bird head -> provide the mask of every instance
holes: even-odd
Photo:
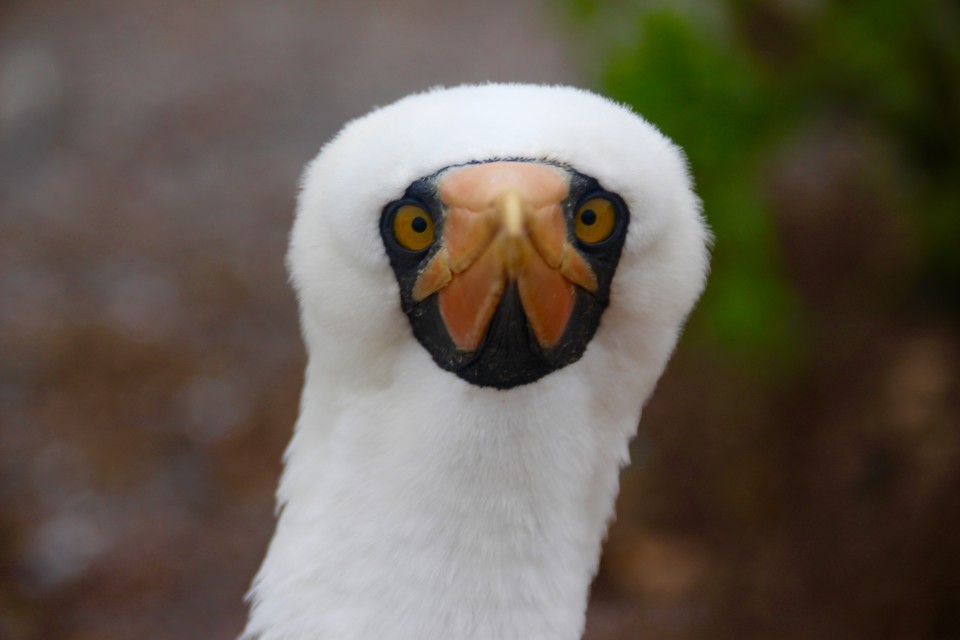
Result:
[[[646,350],[656,353],[658,375],[683,320],[702,288],[707,266],[707,236],[681,151],[644,120],[623,107],[588,92],[569,88],[522,85],[485,85],[436,90],[411,96],[348,124],[307,169],[288,259],[293,281],[300,295],[303,325],[309,347],[345,377],[352,370],[389,372],[402,358],[428,355],[439,369],[476,386],[506,389],[527,385],[583,359],[599,335],[615,358],[631,358]],[[416,339],[416,355],[411,354],[411,333]]]

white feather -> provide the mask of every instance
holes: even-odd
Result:
[[[408,97],[347,124],[307,168],[288,257],[309,356],[301,409],[278,492],[279,517],[276,532],[250,593],[252,607],[245,637],[266,640],[573,640],[582,634],[587,596],[618,488],[618,474],[645,403],[672,352],[684,319],[702,290],[708,265],[708,237],[681,151],[648,123],[624,107],[577,88],[520,85],[485,85],[440,89]],[[412,334],[378,231],[380,211],[412,182],[453,164],[499,158],[545,159],[569,165],[622,196],[631,211],[628,235],[601,325],[581,360],[536,382],[504,391],[477,387],[436,366]]]

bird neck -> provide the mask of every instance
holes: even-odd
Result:
[[[253,606],[246,636],[253,638],[421,639],[574,640],[582,635],[588,591],[618,488],[618,473],[640,413],[633,394],[629,410],[599,406],[592,388],[581,384],[585,373],[571,366],[536,383],[505,392],[474,387],[445,372],[396,377],[389,385],[363,389],[308,372],[300,419],[288,452],[279,494],[282,510],[275,535],[251,593]],[[423,389],[443,390],[426,398]]]

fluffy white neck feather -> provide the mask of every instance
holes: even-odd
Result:
[[[420,375],[404,375],[403,365],[386,387],[357,387],[355,378],[338,389],[321,372],[309,371],[298,428],[289,449],[280,495],[284,505],[274,538],[256,584],[257,602],[248,631],[254,638],[427,639],[574,640],[582,634],[587,595],[617,491],[619,468],[626,461],[628,440],[639,418],[638,398],[608,385],[609,371],[593,377],[585,361],[555,373],[539,384],[507,393],[474,387],[435,367],[415,342],[403,360]]]
[[[640,117],[595,95],[569,88],[486,84],[412,96],[351,123],[322,152],[306,171],[289,257],[309,359],[299,421],[287,452],[278,498],[281,509],[276,532],[250,594],[252,606],[245,637],[272,640],[574,640],[582,634],[587,595],[617,491],[619,473],[644,404],[674,347],[683,320],[701,291],[707,267],[706,233],[681,152]],[[627,238],[601,324],[582,359],[533,383],[503,391],[474,386],[439,368],[412,335],[377,230],[380,209],[416,179],[452,164],[500,157],[549,158],[590,175],[623,198],[632,213]]]

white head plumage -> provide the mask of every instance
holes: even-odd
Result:
[[[410,96],[347,124],[307,168],[287,260],[301,306],[301,323],[309,354],[301,410],[278,491],[279,515],[276,533],[251,590],[252,609],[245,637],[262,639],[503,640],[572,640],[582,633],[587,594],[617,490],[619,473],[643,406],[671,354],[684,320],[702,290],[708,266],[708,238],[682,152],[651,125],[627,109],[581,89],[527,85],[484,85],[441,89]],[[522,328],[534,357],[579,345],[518,379],[500,359],[509,339],[480,373],[467,373],[463,355],[485,349],[458,337],[452,303],[436,302],[446,284],[468,272],[457,271],[449,177],[461,168],[498,164],[484,184],[508,181],[519,160],[562,176],[566,200],[554,206],[564,245],[553,264],[531,225],[531,255],[557,269],[544,271],[572,301],[557,332],[535,326],[539,312],[549,325],[557,307],[536,308],[536,293],[518,294],[531,325]],[[596,255],[574,235],[585,201],[599,193],[623,223],[609,231],[617,243],[610,256]],[[419,254],[391,244],[399,207],[412,201],[425,218],[412,228],[436,224],[442,235]],[[559,265],[561,252],[583,254],[600,281],[593,289]],[[420,283],[431,259],[455,265],[435,291]],[[515,331],[496,316],[476,324],[486,333]],[[596,320],[591,329],[576,329],[581,313]],[[498,291],[493,302],[505,306],[509,292]]]

